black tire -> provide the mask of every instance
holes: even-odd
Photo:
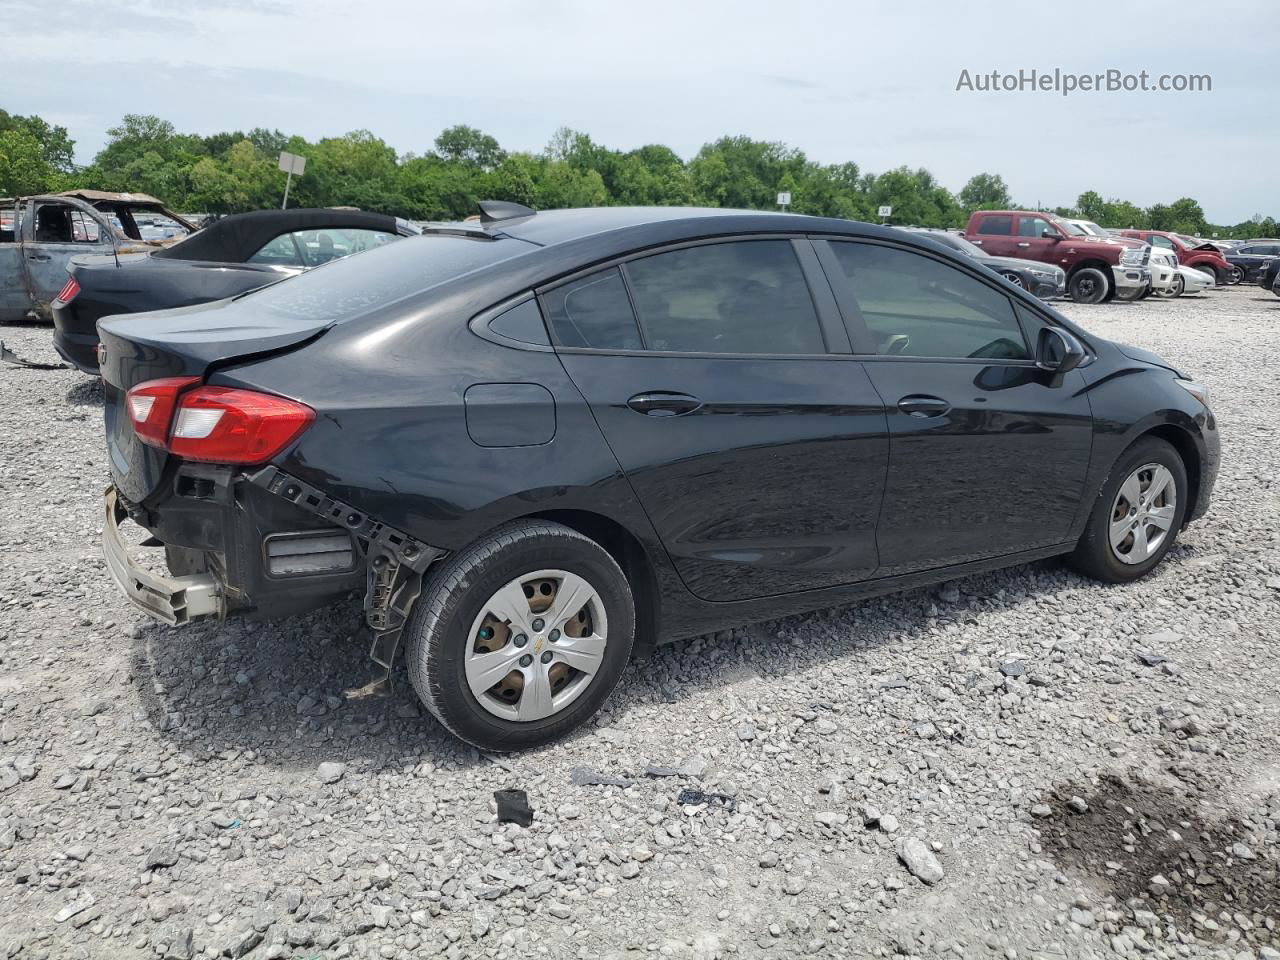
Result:
[[[1074,302],[1086,304],[1096,304],[1108,299],[1112,292],[1111,279],[1098,268],[1084,267],[1072,274],[1068,281],[1067,288],[1068,295]]]
[[[1081,573],[1094,579],[1111,583],[1125,583],[1140,579],[1158,565],[1176,540],[1188,507],[1189,488],[1185,466],[1177,451],[1169,443],[1154,437],[1144,437],[1135,442],[1116,461],[1092,508],[1084,531],[1075,549],[1067,558],[1068,564]],[[1161,464],[1172,474],[1176,495],[1173,519],[1167,535],[1147,559],[1140,563],[1126,563],[1117,558],[1110,545],[1109,534],[1112,519],[1111,513],[1121,487],[1134,471],[1147,464]]]
[[[1238,264],[1232,265],[1225,282],[1229,285],[1236,285],[1245,280],[1245,270]]]
[[[1219,274],[1216,268],[1210,265],[1204,266],[1196,266],[1192,268],[1208,275],[1213,279],[1215,286],[1223,284],[1223,279]]]
[[[405,630],[408,641],[406,656],[411,683],[428,711],[453,735],[485,751],[510,751],[532,747],[558,739],[590,718],[614,689],[630,657],[635,631],[634,603],[629,583],[613,557],[594,541],[568,527],[546,520],[510,522],[445,560],[439,569],[430,574]],[[526,722],[505,719],[487,711],[476,699],[467,684],[464,659],[472,623],[497,590],[523,574],[546,569],[561,569],[585,577],[599,595],[608,619],[608,638],[602,663],[584,691],[562,710],[541,720]]]
[[[1185,280],[1181,274],[1175,274],[1173,284],[1167,293],[1157,291],[1157,296],[1170,299],[1180,297],[1185,291]]]

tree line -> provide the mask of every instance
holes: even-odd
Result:
[[[880,173],[862,171],[856,163],[821,164],[785,144],[729,135],[706,144],[688,161],[659,143],[624,151],[598,144],[587,134],[562,127],[542,152],[507,151],[491,136],[464,124],[445,129],[426,152],[401,154],[366,129],[315,141],[260,128],[204,136],[179,133],[171,123],[151,115],[126,115],[90,164],[78,166],[67,130],[35,116],[17,116],[0,109],[0,197],[85,188],[151,193],[176,210],[220,215],[279,206],[285,180],[276,163],[282,149],[306,157],[306,173],[291,185],[290,206],[313,207],[347,205],[417,220],[457,220],[474,213],[478,199],[511,200],[539,209],[608,205],[697,205],[776,210],[777,193],[790,192],[794,212],[875,222],[880,205],[892,206],[891,223],[960,228],[973,210],[1016,207],[1001,175],[977,173],[955,194],[940,184],[927,169],[902,167]],[[1086,190],[1071,208],[1055,208],[1058,215],[1083,217],[1113,228],[1151,228],[1222,238],[1272,236],[1280,232],[1273,218],[1257,216],[1235,225],[1209,224],[1199,203],[1186,197],[1145,208]]]

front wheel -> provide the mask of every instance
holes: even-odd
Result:
[[[1235,285],[1241,283],[1245,278],[1245,271],[1240,265],[1232,265],[1226,281],[1228,285]]]
[[[1110,280],[1101,270],[1091,267],[1085,267],[1075,272],[1068,281],[1068,293],[1072,300],[1078,303],[1089,304],[1097,304],[1107,298],[1110,291]]]
[[[1097,580],[1114,583],[1130,582],[1146,575],[1160,562],[1171,547],[1182,524],[1188,504],[1188,486],[1185,466],[1176,450],[1163,440],[1148,436],[1136,442],[1116,462],[1091,511],[1084,533],[1067,562],[1080,572]]]
[[[448,559],[429,579],[405,629],[409,639],[407,658],[411,682],[426,708],[455,736],[483,750],[506,751],[536,746],[561,737],[590,718],[614,689],[630,656],[635,630],[634,604],[628,581],[613,557],[596,542],[563,525],[545,521],[519,521],[504,526]]]
[[[1157,296],[1168,298],[1176,298],[1182,295],[1185,290],[1185,280],[1181,274],[1175,274],[1172,284],[1169,287],[1157,290]]]

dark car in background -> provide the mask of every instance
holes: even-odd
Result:
[[[1066,274],[1061,268],[1054,265],[1010,257],[991,256],[958,234],[938,229],[918,227],[904,227],[899,229],[924,236],[969,257],[1040,299],[1045,300],[1064,296],[1066,289]]]
[[[112,485],[104,498],[104,551],[111,574],[134,603],[172,624],[239,611],[274,617],[363,591],[375,660],[389,669],[403,633],[411,682],[429,711],[460,738],[489,750],[546,743],[586,721],[612,692],[634,648],[1054,555],[1104,582],[1133,582],[1157,566],[1184,525],[1207,511],[1219,461],[1217,426],[1204,389],[1155,355],[1090,334],[975,261],[920,235],[849,221],[753,211],[609,207],[539,213],[511,204],[485,204],[482,222],[433,230],[243,296],[188,308],[102,320],[104,409]],[[164,544],[170,576],[158,575],[130,553],[119,527],[131,519]]]
[[[1273,263],[1280,259],[1280,240],[1255,240],[1242,243],[1222,253],[1230,267],[1229,283],[1250,282],[1256,282],[1261,274]]]
[[[312,268],[419,232],[417,227],[387,215],[346,210],[297,209],[257,211],[226,217],[163,249],[127,254],[76,257],[67,267],[68,279],[52,303],[55,348],[62,357],[84,372],[97,375],[97,321],[105,316],[193,305],[234,296]]]
[[[1280,257],[1259,270],[1257,283],[1263,288],[1280,296]]]

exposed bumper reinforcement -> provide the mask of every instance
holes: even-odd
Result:
[[[103,554],[112,576],[125,595],[137,606],[156,618],[171,625],[180,625],[205,616],[225,617],[226,607],[223,591],[217,579],[209,572],[177,577],[165,577],[144,569],[131,557],[119,531],[119,524],[124,515],[115,487],[109,487],[104,496]]]

